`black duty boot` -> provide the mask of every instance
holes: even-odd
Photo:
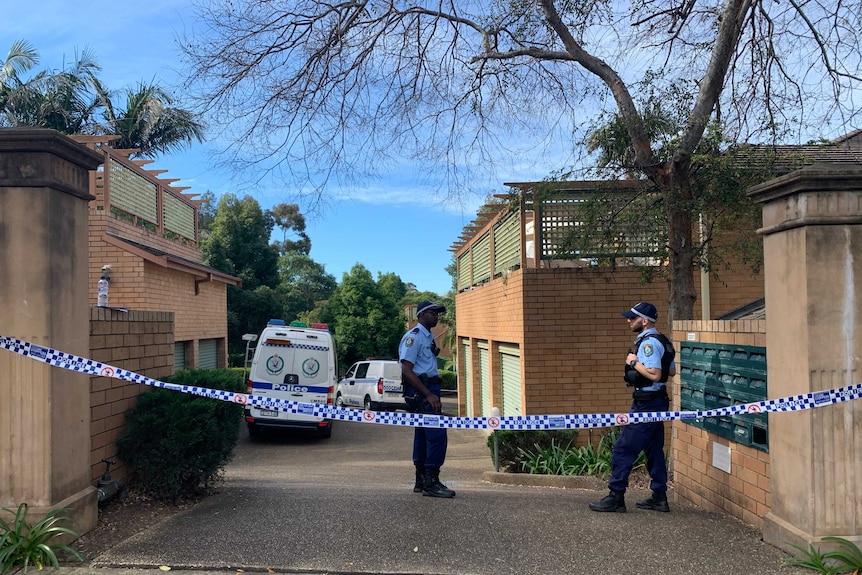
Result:
[[[664,492],[653,491],[651,497],[643,499],[636,502],[636,508],[651,510],[662,512],[668,512],[670,511],[667,499],[667,494]]]
[[[424,491],[425,483],[425,470],[424,466],[416,466],[415,477],[415,483],[413,489],[413,493],[421,493]]]
[[[426,496],[442,498],[450,498],[455,497],[456,494],[453,490],[449,489],[439,481],[439,469],[427,468],[425,476],[425,480],[423,492],[423,496]]]
[[[624,497],[624,492],[619,492],[612,490],[610,490],[608,495],[598,501],[589,504],[589,508],[594,511],[601,512],[626,512],[626,509]]]

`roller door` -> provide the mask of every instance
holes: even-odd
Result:
[[[470,344],[470,340],[462,340],[461,353],[462,360],[461,365],[461,374],[463,375],[465,398],[465,407],[467,416],[472,416],[473,391],[472,378]]]
[[[522,398],[521,381],[521,374],[519,348],[517,345],[505,344],[499,344],[500,363],[502,387],[502,414],[508,416],[522,415],[521,402]]]
[[[186,368],[186,356],[185,352],[186,346],[186,342],[180,341],[175,343],[174,348],[174,372],[180,371]]]
[[[489,416],[491,412],[490,398],[491,382],[489,364],[489,351],[487,342],[479,342],[477,345],[478,349],[479,369],[479,378],[481,401],[481,413],[475,415],[480,416]]]
[[[218,339],[203,339],[199,341],[199,358],[198,367],[201,369],[214,369],[218,368]]]

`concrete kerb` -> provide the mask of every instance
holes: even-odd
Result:
[[[606,488],[606,482],[594,476],[565,476],[501,472],[485,471],[483,475],[483,480],[492,483],[509,485],[574,489],[581,489],[601,491]]]

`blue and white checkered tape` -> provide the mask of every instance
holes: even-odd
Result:
[[[326,404],[313,404],[159,381],[124,369],[13,338],[0,336],[0,348],[57,367],[87,374],[115,378],[132,382],[259,408],[306,414],[334,420],[415,427],[466,429],[535,430],[599,428],[649,422],[724,416],[751,413],[798,411],[855,400],[862,397],[862,383],[849,385],[839,388],[744,404],[740,404],[702,411],[670,411],[664,412],[585,414],[469,417],[392,412],[363,411]]]
[[[296,343],[284,343],[284,344],[268,342],[263,342],[261,345],[265,347],[287,347],[317,351],[330,351],[328,346],[315,345]]]

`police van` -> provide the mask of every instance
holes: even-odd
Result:
[[[266,398],[293,401],[309,404],[332,404],[337,370],[333,337],[326,324],[313,324],[309,328],[305,322],[293,322],[288,326],[284,320],[270,320],[260,335],[252,360],[248,383],[248,393]],[[312,415],[310,407],[303,409],[309,413],[291,413],[278,409],[269,409],[246,405],[245,416],[250,436],[257,437],[266,429],[315,429],[321,438],[330,438],[333,421]]]
[[[402,393],[401,363],[396,359],[370,358],[353,364],[335,388],[335,405],[341,406],[361,407],[366,410],[386,410],[393,411],[407,408]]]

